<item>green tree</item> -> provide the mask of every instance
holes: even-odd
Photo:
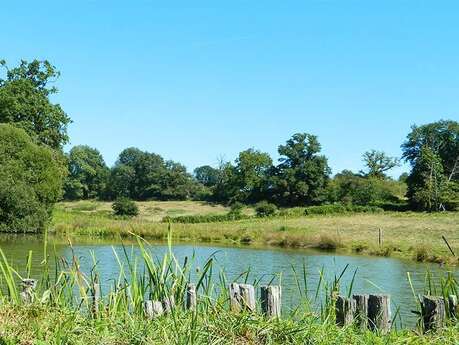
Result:
[[[54,149],[60,150],[64,144],[68,142],[67,127],[71,120],[63,110],[59,104],[54,104],[49,100],[50,95],[57,93],[56,86],[49,87],[49,84],[54,82],[59,76],[59,72],[47,61],[41,61],[35,60],[29,63],[23,60],[18,67],[9,69],[4,60],[0,60],[0,64],[7,70],[5,79],[0,79],[0,123],[10,123],[25,130],[33,139],[46,145]]]
[[[236,162],[234,173],[234,181],[237,192],[235,196],[236,200],[247,203],[253,203],[267,198],[268,178],[270,172],[272,168],[272,160],[268,154],[251,148],[247,150],[240,152]]]
[[[102,156],[98,150],[85,145],[80,145],[72,148],[67,156],[68,164],[68,170],[69,174],[66,179],[64,186],[64,197],[67,199],[78,199],[101,198],[103,197],[107,187],[106,185],[109,173],[109,170],[104,161]]]
[[[441,210],[455,204],[453,201],[458,199],[455,186],[459,179],[459,123],[455,121],[442,120],[421,126],[413,126],[405,141],[402,146],[403,154],[403,158],[411,164],[412,170],[407,181],[408,187],[408,191],[407,195],[412,205],[417,209],[436,210]]]
[[[218,181],[218,176],[219,172],[218,169],[216,169],[208,165],[204,165],[204,166],[197,167],[194,171],[194,175],[197,181],[207,187],[212,187],[216,185]]]
[[[52,207],[56,201],[61,197],[62,183],[65,172],[64,160],[62,154],[41,145],[34,143],[24,130],[12,126],[8,124],[0,124],[0,232],[39,232],[44,230],[50,219]]]
[[[326,186],[329,179],[330,169],[325,156],[320,155],[321,147],[316,136],[305,133],[296,133],[283,145],[279,146],[278,151],[281,156],[279,164],[272,175],[272,183],[274,190],[274,199],[280,204],[291,206],[308,205],[317,204],[323,201],[326,197]]]
[[[364,174],[369,177],[373,177],[382,179],[387,177],[386,172],[400,165],[400,161],[398,158],[392,157],[387,156],[384,152],[380,151],[372,150],[364,153],[362,158],[368,171]]]

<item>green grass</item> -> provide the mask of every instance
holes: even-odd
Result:
[[[101,273],[97,268],[97,258],[93,257],[94,267],[88,272],[81,271],[79,260],[75,255],[70,261],[54,258],[57,266],[52,268],[49,259],[51,255],[45,239],[44,257],[42,262],[39,283],[31,304],[23,304],[18,289],[18,279],[23,278],[31,271],[31,260],[27,260],[28,264],[23,277],[13,268],[0,249],[0,280],[4,289],[0,289],[0,344],[204,344],[434,344],[456,344],[459,336],[459,325],[451,325],[435,334],[421,335],[420,331],[394,329],[387,335],[365,331],[353,326],[340,328],[335,325],[334,298],[339,291],[340,277],[335,277],[331,282],[321,281],[311,294],[302,283],[301,273],[296,274],[298,288],[303,299],[295,310],[284,312],[281,319],[267,319],[259,313],[235,313],[230,311],[227,287],[229,283],[223,270],[216,272],[211,257],[198,273],[195,269],[193,256],[179,263],[172,253],[172,243],[169,236],[169,250],[163,258],[154,258],[147,243],[138,238],[140,256],[135,256],[125,248],[123,261],[114,251],[115,258],[119,265],[119,277],[111,281],[110,287],[102,289],[98,312],[94,312],[92,306],[92,290]],[[143,302],[146,298],[158,300],[174,295],[177,307],[170,313],[151,320],[144,317]],[[190,280],[196,284],[198,293],[197,311],[188,311],[183,308],[184,287]],[[441,294],[447,295],[457,290],[457,282],[448,277],[441,280]],[[237,280],[253,282],[256,287],[258,281],[245,272]],[[319,302],[320,308],[311,308],[319,292],[324,298]]]
[[[352,253],[398,257],[421,261],[442,262],[455,265],[459,263],[457,257],[453,257],[443,240],[442,236],[446,237],[456,255],[459,255],[459,212],[439,213],[384,212],[328,215],[291,216],[267,218],[254,218],[216,223],[184,224],[176,223],[172,225],[174,239],[182,241],[209,242],[263,246],[275,246],[297,248],[328,248],[344,253]],[[75,210],[76,203],[65,203],[58,206],[54,213],[52,229],[57,235],[74,236],[107,237],[111,238],[131,236],[131,232],[148,239],[162,240],[166,238],[168,225],[159,221],[163,218],[158,215],[154,208],[169,209],[187,209],[190,215],[207,214],[223,214],[228,210],[220,206],[213,206],[196,202],[151,202],[151,204],[140,204],[141,214],[130,220],[114,218],[106,209],[107,203],[98,203],[95,211],[81,211]],[[379,228],[382,234],[382,242],[379,244]],[[245,210],[243,214],[250,214],[250,210]]]

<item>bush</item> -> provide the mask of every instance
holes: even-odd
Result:
[[[223,222],[236,220],[247,219],[251,217],[246,215],[240,214],[236,214],[230,212],[226,214],[220,214],[198,215],[193,215],[174,217],[167,216],[162,219],[162,223],[187,223],[191,224],[200,223],[204,223]]]
[[[269,203],[265,201],[260,201],[262,202],[257,203],[255,207],[255,209],[257,217],[263,217],[272,216],[276,214],[277,210],[277,206],[273,204]]]
[[[42,145],[35,144],[25,131],[14,127],[8,124],[0,124],[0,232],[40,232],[44,230],[49,222],[53,205],[61,196],[63,178],[65,174],[65,167],[62,155]]]
[[[239,202],[234,202],[232,205],[231,203],[229,215],[240,216],[245,205]]]
[[[348,205],[332,204],[334,205],[329,205],[313,206],[307,207],[303,210],[305,215],[322,215],[335,214],[358,213],[379,213],[384,211],[383,209],[375,206],[366,206],[352,205]]]
[[[112,208],[114,211],[115,215],[132,217],[136,216],[140,213],[139,212],[138,208],[135,202],[127,198],[122,197],[124,198],[119,198],[112,204]]]

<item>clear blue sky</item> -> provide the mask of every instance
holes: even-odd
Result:
[[[60,94],[55,97],[74,121],[69,130],[71,145],[86,144],[98,148],[109,164],[113,164],[119,152],[126,147],[135,146],[184,163],[190,170],[202,164],[215,164],[219,155],[233,161],[239,151],[252,147],[268,152],[277,160],[276,147],[298,131],[317,134],[334,173],[346,168],[357,170],[362,168],[361,153],[372,148],[386,151],[390,155],[401,156],[400,146],[413,123],[422,124],[442,118],[459,120],[459,24],[459,3],[455,1],[232,1],[149,2],[145,1],[4,1],[0,11],[0,29],[1,56],[14,66],[20,59],[48,59],[63,73],[58,83]],[[403,167],[392,173],[396,176],[407,167]]]

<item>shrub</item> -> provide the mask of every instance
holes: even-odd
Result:
[[[340,240],[336,237],[325,234],[322,234],[319,239],[319,241],[317,245],[317,248],[324,250],[335,250],[340,247],[342,246]]]
[[[14,127],[8,124],[0,124],[0,232],[42,232],[49,222],[53,205],[60,198],[65,168],[62,155],[42,145],[35,144],[25,131]]]
[[[375,206],[366,206],[352,205],[348,205],[332,204],[334,205],[329,205],[313,206],[307,207],[303,210],[305,215],[324,215],[335,214],[356,213],[379,213],[384,211],[383,209]]]
[[[115,215],[132,217],[136,216],[140,213],[139,212],[138,208],[135,202],[127,198],[121,197],[123,198],[119,198],[112,204],[112,208],[114,211]]]
[[[240,214],[235,214],[230,212],[226,214],[219,214],[197,215],[192,215],[173,217],[167,216],[162,219],[162,223],[190,223],[188,224],[202,223],[223,222],[250,218],[251,217],[246,215]]]
[[[231,203],[229,215],[232,215],[237,216],[241,215],[242,211],[245,205],[239,202],[234,202],[232,205]]]
[[[278,215],[284,217],[300,217],[305,215],[305,207],[295,207],[291,208],[284,208],[279,211]]]
[[[263,217],[272,216],[276,214],[277,210],[277,206],[273,204],[269,203],[265,201],[260,201],[262,202],[257,203],[255,207],[255,209],[257,217]]]

